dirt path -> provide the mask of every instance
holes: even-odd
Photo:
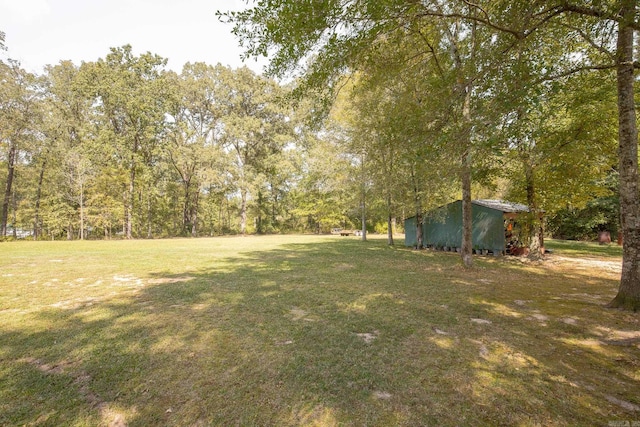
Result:
[[[617,275],[619,276],[621,272],[622,262],[621,260],[612,260],[609,258],[583,257],[569,257],[550,254],[552,255],[547,255],[547,263],[560,265],[564,268],[580,271],[593,271],[604,272]]]

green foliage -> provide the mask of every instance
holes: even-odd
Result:
[[[620,232],[620,203],[617,195],[618,177],[617,172],[610,172],[605,181],[600,183],[600,188],[607,188],[610,194],[589,200],[583,208],[564,208],[549,217],[547,223],[547,230],[556,238],[578,240],[596,240],[600,231],[607,231],[611,233],[612,240],[615,240]]]
[[[11,60],[5,62],[0,60],[0,158],[6,167],[6,172],[3,177],[2,196],[0,210],[0,239],[6,237],[9,221],[14,222],[12,227],[14,236],[16,227],[15,220],[17,206],[21,203],[25,193],[16,189],[23,168],[29,161],[29,152],[38,146],[38,132],[42,118],[38,80],[36,76],[23,70],[18,62]]]
[[[467,3],[393,0],[352,2],[344,0],[294,2],[281,0],[257,3],[243,11],[219,15],[232,23],[248,55],[270,54],[272,74],[293,77],[286,86],[247,70],[198,63],[186,64],[180,74],[166,71],[166,60],[151,53],[136,55],[130,45],[112,49],[103,59],[77,66],[66,60],[49,68],[39,80],[16,66],[2,88],[7,90],[29,80],[25,92],[36,107],[21,138],[16,177],[6,210],[15,223],[57,237],[73,236],[110,237],[122,234],[133,237],[195,236],[245,232],[278,233],[293,231],[326,232],[334,227],[359,228],[363,201],[367,206],[367,223],[373,228],[393,217],[410,216],[459,198],[461,177],[473,177],[472,194],[526,201],[529,189],[534,189],[535,203],[551,217],[569,205],[577,212],[589,205],[589,220],[572,219],[579,231],[609,221],[613,211],[593,200],[611,195],[601,180],[616,162],[616,109],[612,73],[581,73],[554,80],[575,65],[607,61],[615,28],[610,24],[595,25],[590,19],[569,12],[560,19],[543,19],[545,8],[535,11],[525,2]],[[1,130],[6,133],[23,122],[5,108]],[[0,155],[0,164],[6,171],[9,155]],[[0,186],[7,188],[7,174],[0,174]],[[1,145],[8,154],[8,138]]]

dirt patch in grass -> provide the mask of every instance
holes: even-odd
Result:
[[[110,404],[101,398],[91,390],[90,385],[92,379],[90,375],[82,371],[78,371],[78,362],[65,360],[50,365],[32,357],[28,357],[18,361],[29,364],[47,376],[63,376],[72,380],[71,385],[77,389],[78,394],[86,403],[90,407],[99,411],[101,420],[103,424],[109,427],[125,427],[128,425],[124,414],[112,408]],[[44,424],[47,418],[41,415],[35,424]]]
[[[356,333],[356,336],[363,340],[366,344],[370,344],[371,343],[378,338],[379,331],[375,331],[371,332],[361,333]]]
[[[558,255],[547,255],[545,262],[549,265],[555,265],[558,269],[566,271],[573,270],[577,272],[592,272],[597,270],[601,274],[612,274],[617,275],[621,274],[622,264],[621,260],[613,260],[591,257],[569,257]]]
[[[180,277],[167,277],[147,279],[146,283],[153,285],[160,284],[167,284],[176,283],[187,282],[194,279],[194,277],[190,276],[184,276]]]

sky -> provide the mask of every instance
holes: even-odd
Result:
[[[140,54],[148,51],[168,59],[168,68],[179,73],[186,62],[205,62],[212,65],[219,63],[236,68],[245,65],[257,72],[261,72],[267,60],[248,59],[244,64],[240,58],[242,51],[236,38],[231,33],[231,25],[219,22],[215,14],[216,10],[237,10],[246,7],[246,0],[0,0],[0,31],[5,32],[5,45],[8,50],[0,54],[0,58],[11,58],[19,61],[26,70],[41,74],[45,65],[53,65],[63,60],[71,60],[77,65],[103,58],[109,53],[109,48],[131,44],[134,54]]]

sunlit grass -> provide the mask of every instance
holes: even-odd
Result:
[[[565,255],[570,256],[574,255],[585,256],[616,257],[622,257],[622,246],[615,243],[607,244],[599,244],[595,242],[585,242],[565,240],[545,239],[545,248],[558,251]]]
[[[383,238],[366,242],[337,236],[269,236],[263,237],[94,242],[14,242],[0,245],[0,425],[301,425],[451,425],[605,425],[610,421],[640,418],[640,327],[638,314],[605,309],[603,305],[615,295],[618,274],[608,267],[618,261],[614,248],[600,254],[597,245],[551,242],[554,252],[543,264],[511,258],[476,257],[474,270],[464,270],[455,254],[387,247]],[[576,262],[581,257],[603,263]]]

